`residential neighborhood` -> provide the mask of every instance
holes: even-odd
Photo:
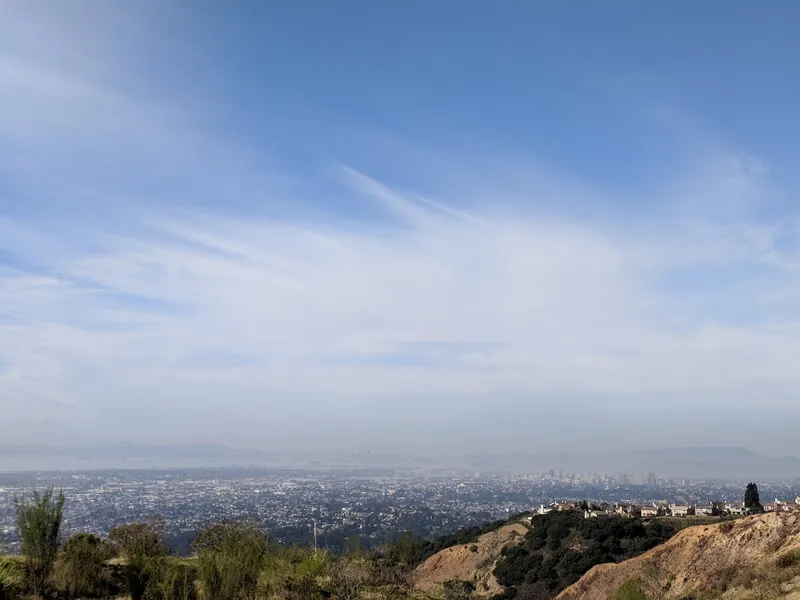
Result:
[[[586,519],[613,516],[640,517],[645,519],[657,517],[730,516],[739,516],[747,513],[744,503],[724,502],[715,502],[708,504],[681,504],[662,502],[655,502],[645,505],[640,505],[618,502],[613,503],[603,502],[555,502],[548,505],[542,504],[535,512],[540,515],[556,511],[573,510],[582,510]],[[791,512],[800,510],[800,495],[791,501],[777,499],[762,505],[764,512]]]

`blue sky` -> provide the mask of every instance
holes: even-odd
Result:
[[[0,10],[0,399],[3,404],[2,439],[21,443],[37,432],[59,441],[215,442],[269,448],[296,446],[300,427],[319,448],[369,445],[382,450],[469,450],[470,436],[445,436],[448,428],[479,435],[489,450],[582,449],[735,442],[748,425],[758,430],[754,450],[800,453],[794,432],[780,426],[798,403],[800,341],[800,212],[796,194],[798,77],[797,5],[787,2],[694,4],[615,2],[582,6],[520,2],[181,2],[102,3],[78,1],[9,3]],[[543,416],[572,426],[530,438],[526,425]],[[487,415],[520,415],[500,431],[485,432]],[[665,408],[693,419],[656,426]],[[722,409],[729,426],[713,427]]]

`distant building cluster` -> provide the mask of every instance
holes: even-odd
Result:
[[[774,502],[763,504],[764,512],[792,512],[800,510],[800,496],[797,496],[794,501],[782,501],[776,498]]]
[[[657,517],[726,516],[736,516],[746,514],[744,503],[718,501],[709,503],[682,504],[663,502],[654,502],[650,504],[640,505],[622,502],[585,502],[570,501],[568,502],[554,502],[547,505],[541,504],[536,513],[540,515],[567,510],[582,510],[585,518],[595,518],[611,516],[638,517],[645,519]],[[800,495],[792,501],[786,501],[777,499],[773,502],[763,504],[763,511],[768,512],[789,512],[800,511]]]

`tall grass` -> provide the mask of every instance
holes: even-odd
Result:
[[[194,569],[171,558],[166,558],[158,562],[152,581],[151,589],[153,593],[149,596],[154,596],[160,600],[193,600],[197,597],[196,590],[196,573]]]
[[[18,595],[24,585],[24,571],[22,567],[18,562],[5,559],[0,559],[0,600],[14,600]]]

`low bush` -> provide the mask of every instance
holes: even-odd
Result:
[[[353,560],[341,559],[334,564],[330,574],[330,589],[331,597],[335,600],[357,600],[368,587],[370,583],[371,575],[371,565],[363,561],[357,560]]]
[[[91,534],[75,534],[63,546],[55,565],[53,579],[56,589],[70,598],[93,597],[101,597],[111,594],[110,572],[105,563],[110,557],[106,546],[100,538]]]
[[[160,519],[151,519],[143,522],[125,525],[114,528],[109,534],[109,548],[123,560],[120,569],[125,588],[132,600],[143,600],[151,587],[151,581],[158,573],[160,563],[168,553],[167,547],[163,542],[165,525]]]
[[[800,549],[792,549],[778,556],[775,562],[775,564],[778,568],[785,569],[794,567],[800,565]]]
[[[445,600],[470,600],[473,596],[475,589],[475,585],[470,582],[459,580],[453,580],[449,581],[446,581],[443,586]]]
[[[641,583],[638,579],[631,579],[622,584],[615,594],[612,600],[648,600],[648,597]]]

